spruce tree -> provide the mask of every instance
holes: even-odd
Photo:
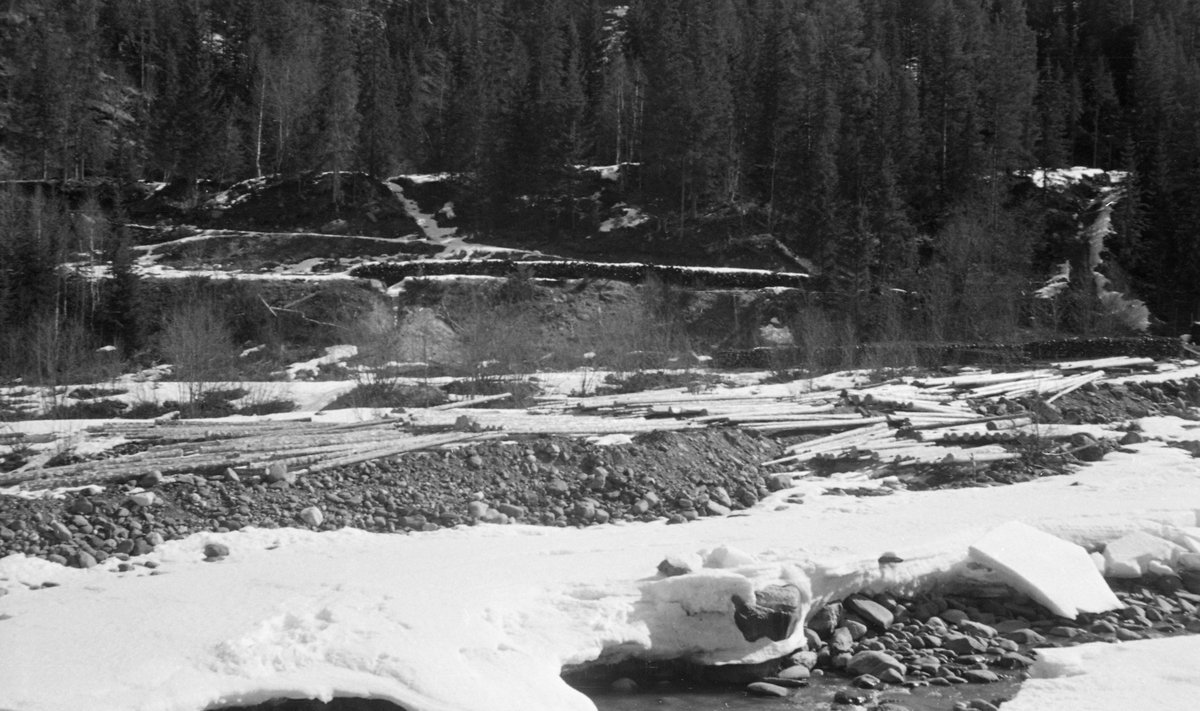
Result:
[[[356,15],[352,0],[341,0],[328,12],[324,29],[321,60],[323,80],[321,96],[319,149],[323,167],[332,172],[332,198],[335,205],[342,204],[342,173],[353,168],[358,145],[361,120],[359,113],[359,81],[355,66],[355,48],[351,27]]]

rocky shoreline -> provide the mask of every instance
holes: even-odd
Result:
[[[460,525],[520,523],[560,526],[586,526],[621,521],[647,521],[665,517],[677,523],[713,515],[727,515],[754,505],[761,497],[790,483],[790,478],[769,475],[757,463],[779,455],[780,444],[755,433],[731,428],[688,432],[651,432],[628,443],[603,446],[565,437],[523,437],[460,448],[411,453],[299,477],[279,467],[254,476],[150,475],[106,486],[85,487],[58,498],[0,497],[0,556],[19,553],[86,568],[113,556],[126,558],[150,552],[157,544],[201,531],[228,531],[248,527],[298,526],[324,531],[349,526],[371,531],[404,534]]]
[[[833,682],[821,685],[822,697],[832,696],[833,708],[907,711],[906,701],[920,688],[962,686],[952,710],[995,711],[1007,699],[1004,693],[989,692],[987,684],[1008,690],[1025,679],[1040,649],[1096,642],[1117,643],[1200,632],[1200,573],[1184,571],[1182,575],[1166,573],[1107,580],[1124,608],[1101,614],[1081,614],[1075,619],[1061,618],[1021,593],[1009,590],[1001,597],[934,593],[905,598],[886,593],[873,595],[857,594],[821,607],[806,624],[807,649],[758,665],[697,666],[684,661],[595,663],[568,670],[563,675],[576,687],[612,693],[629,693],[683,683],[713,686],[741,686],[748,695],[771,698],[804,697],[817,680]],[[927,700],[918,706],[933,707]]]

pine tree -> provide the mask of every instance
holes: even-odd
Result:
[[[320,118],[321,124],[319,149],[324,167],[332,172],[332,198],[335,205],[342,203],[342,172],[352,169],[357,150],[361,117],[359,113],[359,82],[355,67],[355,58],[351,27],[352,20],[356,10],[347,2],[335,4],[328,14],[323,38],[322,57],[323,86],[321,94]]]
[[[358,110],[361,117],[359,156],[359,163],[369,175],[381,177],[398,167],[401,147],[398,84],[385,34],[386,29],[380,16],[369,14],[364,17],[365,22],[358,29],[362,36],[358,73],[363,78]]]
[[[118,343],[124,358],[129,359],[143,347],[145,320],[143,307],[141,279],[135,269],[134,253],[130,246],[130,238],[123,226],[118,228],[117,234],[107,251],[106,260],[109,264],[111,277],[107,282],[101,306],[101,330]]]

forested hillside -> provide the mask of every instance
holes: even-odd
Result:
[[[1048,213],[1037,195],[1021,189],[1020,171],[1078,165],[1129,172],[1107,246],[1127,273],[1108,274],[1178,331],[1200,316],[1200,4],[1181,0],[635,0],[627,6],[603,0],[10,0],[0,19],[0,168],[6,178],[92,182],[102,203],[138,180],[175,182],[194,194],[207,180],[225,183],[259,175],[354,170],[381,177],[403,172],[449,172],[466,176],[475,197],[477,229],[503,229],[525,205],[572,194],[577,165],[629,163],[621,187],[633,202],[656,209],[664,232],[681,239],[728,216],[730,238],[768,233],[821,268],[836,291],[858,295],[937,281],[976,280],[983,295],[1027,290],[1030,280],[1049,276]],[[544,212],[527,229],[556,231],[569,207]]]

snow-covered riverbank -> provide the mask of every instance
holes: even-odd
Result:
[[[821,496],[822,482],[807,483],[766,500],[744,516],[708,519],[690,525],[634,524],[577,530],[516,526],[487,526],[407,536],[372,534],[354,530],[319,533],[288,529],[199,534],[161,545],[130,572],[116,573],[117,559],[84,571],[14,555],[0,562],[0,616],[0,708],[26,711],[61,709],[200,709],[289,697],[369,696],[389,699],[409,709],[592,709],[592,702],[560,681],[559,669],[617,649],[660,658],[691,653],[713,662],[756,661],[784,654],[803,637],[747,643],[733,623],[731,595],[783,582],[799,586],[808,607],[860,590],[911,589],[965,570],[969,546],[998,525],[1017,519],[1073,542],[1104,542],[1136,530],[1174,536],[1200,525],[1200,461],[1181,450],[1147,442],[1072,474],[1012,486],[929,492],[900,492],[888,497]],[[1138,687],[1142,703],[1179,706],[1200,684],[1200,669],[1179,669],[1163,659],[1200,655],[1200,637],[1125,643],[1118,652],[1077,649],[1047,651],[1011,709],[1126,708],[1112,686]],[[712,551],[724,546],[727,566],[673,579],[657,575],[656,566],[666,556]],[[223,542],[231,551],[222,561],[204,562],[207,542]],[[895,552],[901,563],[880,565],[883,552]],[[803,504],[785,503],[794,494],[805,494]]]

